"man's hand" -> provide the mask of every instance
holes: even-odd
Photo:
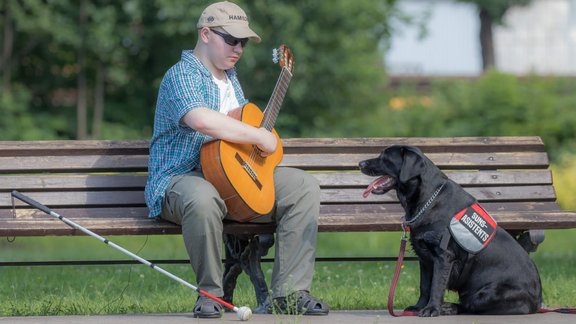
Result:
[[[263,135],[259,136],[260,141],[255,145],[258,150],[260,155],[264,157],[268,156],[272,154],[276,151],[278,145],[276,136],[271,132],[264,128],[258,128]]]

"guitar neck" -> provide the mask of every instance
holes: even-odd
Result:
[[[272,94],[270,99],[265,109],[263,119],[261,125],[263,127],[270,131],[273,129],[282,104],[290,82],[292,77],[292,74],[287,68],[283,67]]]

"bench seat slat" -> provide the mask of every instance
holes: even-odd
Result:
[[[387,213],[383,214],[368,214],[358,215],[354,214],[320,215],[318,228],[320,232],[365,232],[388,231],[401,231],[401,218],[404,213]],[[540,212],[492,212],[491,214],[502,228],[509,230],[550,229],[573,228],[576,223],[576,212],[572,211],[544,211]],[[233,223],[227,225],[225,231],[229,233],[240,233],[245,234],[252,231],[257,232],[262,231],[266,232],[271,231],[271,227],[260,229],[257,225]]]
[[[319,230],[324,232],[351,231],[365,232],[370,231],[401,231],[401,213],[387,213],[381,214],[347,215],[343,214],[333,215],[322,215],[319,220]],[[556,211],[548,211],[546,212],[496,212],[491,214],[501,227],[509,230],[573,228],[576,221],[576,212]],[[169,234],[180,234],[180,227],[176,225],[163,221],[148,219],[118,218],[113,223],[105,219],[94,219],[81,225],[101,235]],[[0,236],[33,236],[56,235],[81,235],[84,234],[55,219],[33,220],[4,219],[0,228]],[[270,232],[274,229],[272,225],[254,224],[242,224],[235,223],[226,225],[226,233]]]
[[[148,208],[144,207],[110,207],[72,208],[68,207],[66,208],[54,208],[53,210],[65,217],[81,221],[84,219],[107,219],[111,220],[129,217],[132,218],[148,218]],[[399,203],[391,203],[387,204],[342,204],[320,205],[320,215],[336,215],[343,214],[347,215],[378,214],[384,214],[388,213],[403,214],[403,210]],[[490,202],[481,204],[489,213],[496,212],[521,212],[528,211],[535,212],[540,211],[559,210],[558,205],[554,202],[499,202],[489,203]],[[43,212],[37,209],[25,208],[19,208],[16,212],[16,218],[21,220],[28,219],[45,219],[50,217]],[[14,215],[12,209],[0,209],[0,223],[5,219],[13,219]]]
[[[110,220],[122,218],[133,218],[137,219],[142,218],[148,218],[148,207],[92,207],[88,208],[84,207],[79,208],[69,207],[57,208],[53,208],[53,211],[58,213],[65,217],[73,219],[108,219]],[[16,211],[16,218],[23,219],[49,218],[51,217],[38,209],[24,208],[18,208]],[[0,209],[0,223],[4,219],[14,219],[13,209],[9,209]]]
[[[116,218],[113,222],[109,219],[83,219],[82,224],[78,221],[78,224],[100,235],[129,235],[152,234],[177,234],[182,232],[180,226],[168,222],[145,218]],[[75,229],[56,219],[52,219],[48,218],[31,220],[27,219],[23,220],[19,219],[3,220],[0,229],[0,236],[34,236],[57,235],[84,235],[81,231]],[[69,218],[73,221],[75,219]]]
[[[530,212],[516,213],[505,212],[499,213],[491,213],[494,218],[501,227],[509,230],[548,229],[573,228],[576,221],[576,212],[548,211],[534,213]],[[401,231],[401,222],[398,217],[401,216],[390,213],[383,215],[363,215],[359,217],[356,215],[342,215],[327,217],[322,217],[319,221],[319,231],[335,231]]]

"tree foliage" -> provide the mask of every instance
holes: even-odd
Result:
[[[457,0],[455,1],[470,3],[474,4],[481,10],[485,11],[493,18],[493,22],[497,24],[502,24],[504,16],[509,9],[516,6],[524,6],[529,4],[533,0]]]
[[[473,3],[478,9],[479,19],[480,23],[479,40],[484,71],[494,68],[496,66],[493,39],[493,26],[503,24],[504,15],[507,13],[509,9],[515,6],[523,6],[528,4],[533,0],[455,0],[458,2]]]
[[[343,0],[321,1],[299,0],[237,0],[251,18],[251,24],[264,40],[261,44],[249,44],[237,66],[247,97],[261,108],[265,107],[280,71],[271,61],[271,50],[284,42],[295,54],[295,72],[276,127],[281,136],[457,136],[506,135],[540,135],[554,153],[565,147],[576,151],[573,115],[570,110],[576,103],[573,79],[535,78],[523,79],[490,71],[476,81],[434,82],[428,93],[422,95],[418,89],[402,89],[390,94],[383,63],[385,46],[392,33],[411,21],[408,13],[400,12],[394,0]],[[196,23],[200,12],[211,2],[180,0],[81,0],[6,0],[0,3],[0,56],[0,140],[19,139],[78,139],[78,109],[80,100],[85,100],[86,137],[102,139],[148,139],[151,133],[158,86],[166,70],[180,59],[181,50],[194,48],[196,40]],[[458,0],[484,5],[500,18],[509,7],[529,1]],[[84,71],[84,91],[80,91],[80,71]],[[83,9],[86,17],[83,23],[80,14]]]
[[[90,1],[86,0],[6,0],[0,9],[3,48],[0,69],[3,77],[0,94],[0,108],[10,114],[3,122],[7,128],[14,127],[17,131],[5,131],[0,136],[4,139],[29,138],[148,138],[151,133],[156,96],[160,80],[167,69],[179,60],[181,51],[193,48],[196,41],[196,22],[201,12],[211,1],[161,0]],[[263,43],[247,45],[243,59],[237,66],[246,93],[249,99],[264,109],[280,71],[271,62],[271,49],[285,42],[296,56],[296,68],[288,94],[278,121],[278,128],[286,135],[297,135],[306,130],[317,132],[332,125],[333,121],[347,118],[359,110],[367,110],[379,101],[374,94],[385,85],[382,44],[390,36],[389,20],[396,13],[395,0],[371,1],[246,0],[237,2],[250,14],[252,27],[263,37]]]
[[[563,153],[576,152],[576,130],[573,126],[576,122],[576,116],[572,111],[576,101],[576,83],[573,78],[557,78],[543,77],[534,75],[522,78],[492,70],[477,79],[444,79],[440,78],[431,81],[429,88],[424,93],[408,81],[393,95],[386,98],[387,104],[383,105],[372,114],[357,121],[365,126],[361,134],[365,136],[417,136],[424,137],[447,136],[530,136],[534,135],[542,137],[548,151],[556,162]]]

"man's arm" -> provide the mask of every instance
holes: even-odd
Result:
[[[276,150],[278,143],[275,135],[264,128],[260,128],[254,127],[216,111],[206,108],[196,108],[185,114],[182,120],[187,125],[193,129],[214,138],[236,143],[245,144],[254,144],[262,151],[264,156],[271,154]]]

